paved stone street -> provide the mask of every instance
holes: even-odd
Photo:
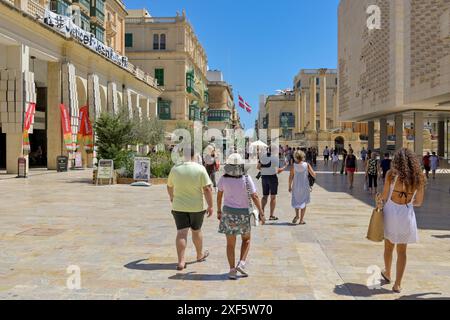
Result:
[[[413,299],[450,298],[450,199],[449,194],[450,176],[439,175],[438,180],[429,182],[425,207],[417,211],[421,242],[409,247],[409,259],[401,295],[393,294],[389,285],[375,291],[368,289],[366,284],[370,274],[365,273],[370,265],[382,266],[383,245],[369,242],[365,236],[372,209],[372,200],[363,190],[363,175],[357,176],[357,189],[350,195],[345,184],[345,177],[323,172],[319,174],[307,215],[305,226],[290,226],[293,215],[287,190],[287,173],[282,174],[277,215],[282,219],[277,223],[254,229],[249,266],[251,278],[232,281],[226,279],[228,268],[225,253],[225,238],[217,232],[218,222],[214,217],[205,222],[205,244],[212,254],[206,263],[190,264],[185,272],[175,271],[176,252],[174,246],[175,229],[164,186],[141,188],[126,186],[95,186],[88,183],[92,171],[39,174],[27,180],[0,179],[0,299],[399,299]],[[66,270],[72,264],[81,268],[81,290],[69,290],[65,282],[69,276]],[[187,254],[191,260],[196,259],[191,240]]]

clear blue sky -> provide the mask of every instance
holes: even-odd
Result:
[[[250,115],[240,108],[241,119],[246,128],[253,128],[258,110],[258,98],[260,94],[273,94],[275,90],[292,87],[294,77],[301,68],[336,68],[337,62],[337,7],[340,0],[228,0],[124,0],[129,9],[147,8],[152,16],[175,16],[176,12],[184,10],[207,54],[209,68],[222,70],[225,80],[233,85],[236,98],[239,92],[252,106],[254,111]]]

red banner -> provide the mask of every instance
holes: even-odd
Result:
[[[34,103],[29,103],[25,116],[24,120],[23,129],[23,150],[29,152],[31,148],[30,149],[29,134],[29,130],[33,121],[33,119],[35,112],[36,104]]]
[[[88,106],[85,106],[80,109],[79,116],[79,121],[78,140],[79,142],[83,141],[85,150],[88,152],[92,152],[94,147],[93,142],[93,133],[92,126],[90,121],[89,116]]]
[[[70,117],[66,108],[64,104],[60,104],[61,119],[64,143],[65,146],[68,151],[74,151],[74,145],[72,137],[72,131],[71,126]]]

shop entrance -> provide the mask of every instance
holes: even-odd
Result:
[[[47,99],[47,87],[36,87],[36,110],[33,133],[29,135],[30,141],[30,146],[31,150],[29,156],[29,164],[31,168],[47,168],[47,138],[46,121]]]
[[[6,168],[6,134],[2,133],[0,133],[0,170],[5,170]]]

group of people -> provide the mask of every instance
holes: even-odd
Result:
[[[197,254],[196,262],[204,262],[208,257],[210,252],[203,250],[203,242],[202,227],[205,215],[209,218],[213,215],[213,187],[217,187],[217,217],[219,221],[218,232],[226,236],[226,252],[230,270],[228,274],[229,279],[236,280],[238,276],[247,277],[248,273],[246,263],[249,251],[251,238],[251,223],[253,211],[257,212],[257,218],[263,226],[266,222],[265,209],[270,200],[270,215],[269,220],[276,221],[275,210],[279,184],[278,175],[286,170],[288,164],[280,168],[277,158],[272,156],[271,152],[267,150],[261,154],[257,168],[261,171],[257,178],[262,180],[263,198],[259,197],[255,183],[248,173],[250,168],[240,154],[236,153],[231,154],[223,167],[224,173],[216,184],[206,166],[200,163],[198,157],[192,149],[190,154],[191,158],[177,165],[171,170],[168,180],[167,189],[172,205],[172,213],[177,229],[176,245],[178,258],[177,270],[184,270],[187,266],[185,255],[188,233],[192,230],[192,238]],[[315,177],[316,174],[310,164],[306,162],[306,156],[304,152],[297,149],[294,153],[294,162],[290,169],[288,190],[292,195],[291,205],[296,212],[292,224],[305,225],[306,206],[310,203],[310,189],[309,176]],[[242,239],[240,256],[236,262],[235,251],[238,235]],[[207,201],[207,207],[205,210],[203,198]],[[212,160],[205,159],[207,164]]]
[[[229,265],[228,279],[236,280],[240,277],[248,277],[249,273],[246,265],[251,243],[252,212],[256,211],[261,224],[266,223],[265,208],[270,196],[270,220],[279,220],[274,214],[279,183],[277,176],[290,165],[289,174],[288,190],[291,194],[291,204],[296,213],[291,224],[305,224],[306,207],[311,202],[311,190],[310,177],[317,176],[312,166],[307,160],[307,155],[301,150],[294,150],[293,155],[293,163],[287,162],[281,168],[277,158],[273,157],[269,151],[260,156],[258,167],[262,181],[263,196],[262,201],[258,195],[255,183],[248,173],[249,168],[242,157],[236,153],[230,155],[223,168],[224,172],[217,184],[217,206],[218,232],[226,236],[226,253]],[[385,239],[384,256],[385,267],[382,276],[386,283],[392,283],[392,270],[393,252],[397,251],[396,277],[393,287],[394,292],[401,292],[401,286],[406,264],[406,256],[407,246],[418,241],[417,225],[415,215],[414,206],[422,206],[426,181],[419,159],[410,149],[401,149],[395,155],[392,161],[387,153],[384,160],[379,165],[375,153],[367,154],[364,161],[369,182],[369,187],[373,187],[381,167],[385,181],[383,192],[381,196],[383,203]],[[185,254],[188,232],[192,230],[192,238],[197,254],[196,262],[203,262],[208,258],[209,252],[203,250],[203,236],[201,230],[205,216],[210,217],[214,214],[213,197],[213,182],[210,175],[204,166],[200,164],[192,149],[191,158],[175,166],[169,175],[167,188],[172,206],[172,213],[177,229],[176,245],[178,257],[177,270],[184,270],[187,266]],[[345,159],[345,167],[349,176],[356,171],[356,157],[350,147]],[[238,236],[242,239],[240,254],[236,260],[235,250]],[[208,205],[205,210],[203,197]]]

